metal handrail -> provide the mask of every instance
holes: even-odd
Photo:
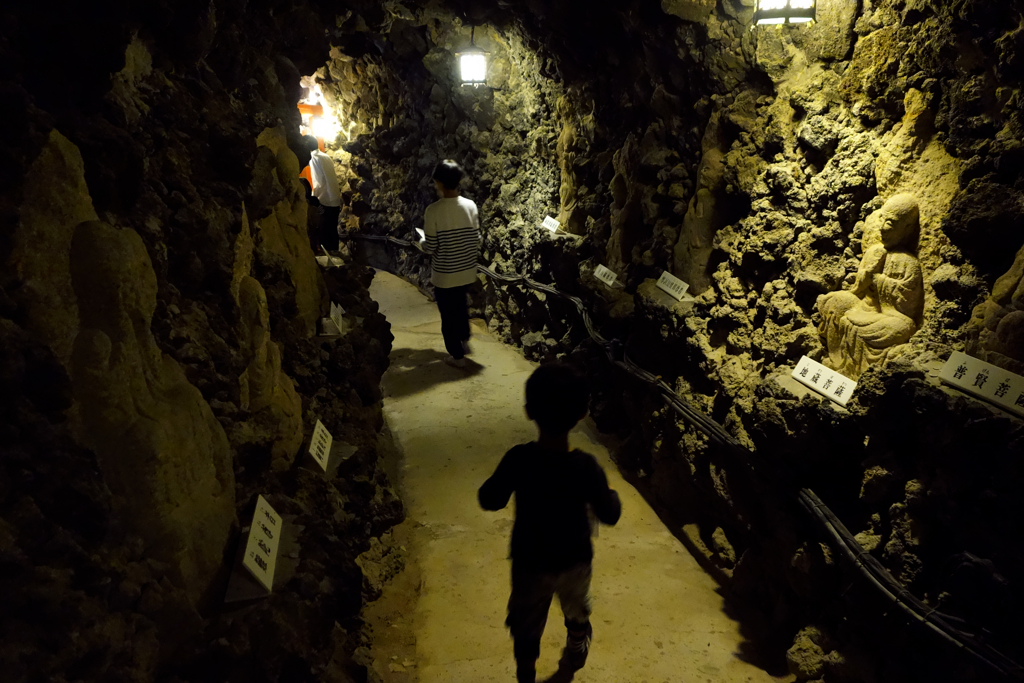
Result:
[[[802,487],[797,494],[799,503],[833,540],[843,554],[885,599],[897,605],[901,611],[954,648],[967,653],[1003,677],[1024,680],[1024,668],[995,649],[949,623],[946,616],[929,607],[915,597],[872,555],[863,549],[850,532],[812,490]],[[517,273],[499,273],[479,263],[478,270],[493,279],[509,283],[521,283],[532,289],[556,296],[568,301],[576,307],[592,340],[602,348],[610,363],[657,389],[666,401],[683,419],[706,435],[713,442],[731,452],[746,455],[746,464],[753,470],[755,454],[737,440],[721,425],[697,409],[673,390],[658,376],[635,364],[623,350],[622,360],[616,358],[616,350],[625,347],[619,340],[604,338],[595,328],[590,315],[579,298],[562,292],[552,286],[539,283]],[[356,234],[355,239],[389,242],[400,246],[412,248],[412,242],[392,237]]]

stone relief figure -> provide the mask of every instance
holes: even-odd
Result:
[[[239,322],[240,353],[251,361],[240,378],[240,402],[254,417],[245,427],[246,435],[256,441],[263,439],[271,442],[272,467],[277,470],[284,470],[292,463],[302,444],[303,437],[301,400],[294,387],[294,383],[281,368],[282,358],[280,347],[270,339],[270,317],[265,291],[258,281],[246,275],[239,285]]]
[[[1020,248],[1011,269],[995,282],[990,297],[974,309],[972,319],[967,328],[966,353],[1018,374],[1024,374],[1024,247]]]
[[[922,269],[915,253],[919,229],[919,208],[914,195],[904,193],[891,197],[868,221],[877,220],[882,243],[869,248],[864,254],[852,289],[827,293],[819,297],[817,303],[821,316],[819,331],[825,341],[828,354],[826,365],[855,380],[868,366],[885,360],[897,346],[908,341],[919,327],[924,305]]]
[[[235,422],[232,440],[237,443],[270,443],[273,467],[279,470],[287,468],[293,461],[301,446],[303,437],[301,400],[295,390],[293,382],[281,368],[282,353],[279,346],[271,339],[270,313],[266,293],[260,282],[250,276],[255,259],[256,246],[249,228],[248,216],[243,206],[241,227],[234,246],[234,264],[230,290],[237,307],[238,315],[236,326],[239,352],[249,365],[239,378],[239,402],[242,409],[249,412],[250,419]]]
[[[118,229],[97,220],[78,224],[72,237],[70,268],[82,326],[75,340],[70,369],[85,442],[96,451],[97,461],[124,521],[145,542],[147,554],[169,565],[172,582],[186,590],[195,607],[211,603],[235,519],[235,483],[231,449],[226,434],[199,390],[188,381],[178,362],[161,352],[150,329],[157,302],[157,277],[141,237],[132,229]]]

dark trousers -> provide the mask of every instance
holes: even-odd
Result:
[[[463,341],[469,341],[470,331],[467,298],[468,285],[448,288],[435,287],[435,300],[438,306],[441,319],[441,329],[445,344],[445,348],[452,357],[459,359],[464,358]]]
[[[517,660],[523,662],[532,662],[537,659],[551,601],[557,594],[565,619],[565,624],[570,636],[576,633],[589,634],[591,628],[589,620],[591,610],[589,593],[592,573],[591,562],[586,562],[560,572],[548,572],[519,567],[512,561],[512,590],[508,605],[508,615],[506,623],[514,640],[514,653]]]
[[[334,207],[320,205],[319,209],[318,242],[327,250],[336,250],[339,244],[338,233],[338,225],[340,213],[340,206]]]

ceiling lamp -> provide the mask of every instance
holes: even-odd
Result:
[[[754,15],[754,25],[785,24],[807,23],[815,20],[816,0],[757,0],[757,6]]]
[[[459,63],[461,84],[466,85],[472,85],[477,86],[486,83],[487,65],[487,57],[489,53],[475,45],[475,26],[471,31],[471,45],[466,49],[456,53]]]

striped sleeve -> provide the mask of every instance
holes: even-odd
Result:
[[[478,260],[479,246],[479,230],[474,226],[461,228],[449,229],[437,232],[435,239],[435,250],[430,252],[433,256],[432,266],[437,273],[455,273],[475,268]],[[430,242],[430,235],[428,231],[428,246]]]
[[[425,214],[424,219],[424,224],[425,242],[424,249],[425,253],[433,256],[437,250],[437,229],[435,217],[433,211],[428,210]]]

